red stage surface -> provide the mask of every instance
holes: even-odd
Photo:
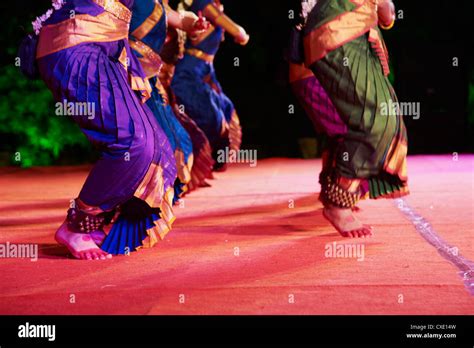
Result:
[[[77,261],[67,257],[66,248],[54,244],[53,233],[63,219],[70,200],[77,194],[88,171],[87,167],[16,169],[0,169],[0,243],[39,243],[40,257],[36,262],[25,259],[0,259],[0,314],[474,314],[474,301],[460,275],[460,267],[453,264],[424,239],[414,224],[422,220],[409,220],[395,201],[361,201],[360,218],[374,226],[376,236],[367,240],[343,240],[323,217],[316,193],[321,160],[270,159],[259,161],[255,169],[245,165],[231,166],[228,172],[217,174],[210,188],[200,189],[184,199],[184,207],[176,207],[177,219],[174,230],[157,247],[106,261]],[[457,161],[451,156],[409,157],[411,195],[404,199],[413,211],[428,221],[436,234],[448,244],[459,248],[459,253],[452,253],[468,262],[474,260],[473,239],[473,170],[474,156],[460,155]],[[364,244],[365,252],[363,262],[353,258],[327,258],[324,247],[332,242]]]

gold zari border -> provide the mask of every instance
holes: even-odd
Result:
[[[366,33],[372,28],[377,26],[378,20],[376,9],[376,0],[350,0],[357,6],[354,10],[349,12],[345,12],[329,22],[322,25],[305,36],[304,41],[306,66],[310,66],[315,62],[326,56],[329,52]]]
[[[97,16],[93,16],[86,14],[82,15],[78,15],[74,18],[69,19],[56,24],[48,25],[42,28],[40,33],[36,56],[38,58],[84,43],[93,42],[112,42],[128,38],[129,25],[125,22],[117,18],[108,12],[104,12]]]
[[[185,51],[185,52],[190,55],[202,60],[208,63],[213,63],[214,59],[214,55],[210,55],[198,49],[192,48],[190,48]]]
[[[164,12],[163,8],[160,3],[156,0],[155,6],[150,16],[145,19],[143,23],[134,30],[130,35],[137,39],[141,40],[152,30],[162,17]]]

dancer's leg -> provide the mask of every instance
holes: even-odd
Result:
[[[173,185],[176,172],[172,152],[165,136],[148,108],[143,106],[136,94],[129,86],[126,73],[120,63],[111,60],[98,46],[84,46],[69,49],[41,59],[39,63],[45,81],[56,94],[56,99],[79,103],[87,102],[94,103],[96,112],[93,118],[81,117],[72,118],[101,153],[101,157],[90,173],[66,221],[57,232],[56,239],[62,244],[66,245],[74,256],[81,259],[100,258],[110,252],[115,254],[135,250],[147,236],[147,231],[153,226],[142,224],[140,238],[125,237],[132,229],[124,229],[120,231],[121,239],[125,241],[119,248],[111,242],[104,243],[106,252],[100,250],[98,246],[104,239],[103,227],[118,208],[136,195],[148,202],[151,207],[162,208],[168,188]],[[158,228],[170,230],[167,222],[174,219],[167,206],[166,222]],[[74,219],[72,212],[80,216],[79,220]],[[98,76],[102,79],[100,85],[96,77]],[[91,220],[95,221],[96,225],[90,225]],[[66,80],[60,76],[70,76]],[[57,69],[51,71],[51,65]],[[67,83],[74,80],[74,84]],[[112,237],[118,236],[115,232]]]
[[[381,106],[396,101],[396,96],[387,78],[388,70],[386,50],[377,27],[377,7],[370,2],[363,2],[355,7],[353,2],[343,0],[335,4],[330,0],[320,0],[314,9],[308,12],[303,20],[306,61],[314,74],[315,79],[308,75],[305,84],[313,81],[313,87],[305,89],[315,93],[306,93],[302,96],[315,95],[320,102],[310,109],[309,115],[315,114],[315,110],[324,110],[323,115],[338,115],[336,124],[343,123],[342,132],[334,133],[329,121],[335,119],[330,117],[319,117],[318,111],[313,121],[324,130],[333,140],[330,144],[331,162],[325,161],[320,180],[322,187],[321,198],[325,206],[324,214],[342,235],[354,237],[370,235],[370,229],[366,227],[354,217],[351,210],[360,198],[367,196],[374,199],[398,197],[408,193],[406,171],[406,133],[401,115],[381,115]],[[349,29],[344,23],[359,23]],[[310,98],[310,106],[316,98]]]

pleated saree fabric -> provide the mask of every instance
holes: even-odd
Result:
[[[408,194],[406,157],[407,153],[407,136],[402,115],[383,112],[385,106],[397,103],[397,97],[388,79],[388,55],[378,25],[378,20],[375,0],[320,0],[308,16],[304,34],[304,43],[306,64],[312,71],[316,80],[312,77],[308,77],[299,89],[311,90],[325,104],[314,106],[315,112],[322,109],[323,119],[331,123],[319,122],[320,128],[333,138],[333,145],[330,149],[332,162],[331,166],[335,175],[351,179],[362,179],[362,185],[373,199],[398,197]]]
[[[152,88],[151,98],[146,102],[167,136],[175,156],[178,174],[178,179],[175,185],[175,200],[179,199],[188,189],[187,185],[191,182],[191,172],[194,160],[192,142],[190,137],[175,115],[173,110],[169,103],[169,98],[158,77],[163,64],[160,54],[167,36],[167,12],[162,0],[140,0],[133,3],[132,10],[132,16],[129,39],[133,51],[143,68]]]
[[[122,210],[121,222],[124,214],[133,215],[126,207],[137,210],[135,220],[118,228],[114,225],[101,248],[113,254],[123,254],[143,247],[152,246],[170,230],[174,217],[172,210],[173,188],[176,176],[176,168],[170,143],[150,110],[143,102],[150,97],[151,89],[137,60],[131,52],[128,42],[128,33],[131,14],[129,8],[134,1],[68,0],[62,8],[55,11],[41,29],[37,53],[38,64],[41,76],[57,101],[93,106],[94,115],[71,115],[74,121],[89,140],[102,155],[89,174],[79,196],[83,203],[102,211]],[[137,201],[142,204],[130,204]]]
[[[234,150],[239,150],[241,145],[242,133],[239,119],[233,103],[224,92],[219,82],[214,68],[213,59],[219,48],[224,34],[224,29],[218,26],[212,26],[197,40],[188,39],[186,43],[186,49],[183,59],[176,64],[176,70],[171,86],[179,104],[184,106],[186,112],[204,132],[209,140],[216,160],[218,151],[228,147]],[[215,0],[193,0],[189,10],[197,14],[203,11],[209,5],[213,4]]]

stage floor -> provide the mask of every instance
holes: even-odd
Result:
[[[25,170],[14,168],[0,169],[0,243],[39,243],[39,259],[35,262],[28,259],[0,258],[0,314],[474,314],[474,298],[469,292],[460,273],[474,258],[473,240],[474,210],[473,171],[474,155],[460,155],[457,161],[451,156],[418,156],[408,158],[411,193],[403,202],[387,200],[361,202],[360,218],[374,226],[376,236],[366,240],[343,240],[322,216],[321,205],[317,199],[317,175],[321,167],[321,160],[268,159],[259,161],[257,166],[234,165],[225,173],[218,173],[211,187],[197,190],[183,200],[184,205],[175,209],[178,217],[173,231],[156,247],[106,261],[79,261],[68,258],[66,249],[54,243],[53,233],[63,219],[70,200],[77,195],[89,167],[36,168]],[[326,250],[333,242],[351,244],[364,251],[363,259],[327,257]],[[421,235],[431,227],[441,244],[459,248],[459,252],[442,254]],[[411,221],[401,208],[407,206],[420,216]],[[450,254],[458,265],[448,261]]]

